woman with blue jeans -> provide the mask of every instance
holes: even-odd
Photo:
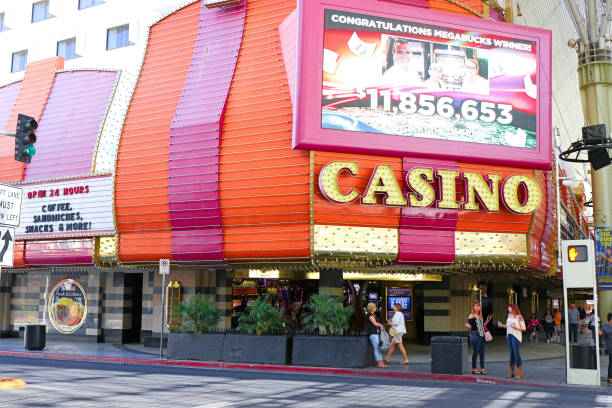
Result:
[[[474,304],[472,312],[468,317],[468,319],[465,325],[470,331],[470,335],[473,348],[472,363],[472,374],[487,374],[485,367],[485,337],[486,325],[490,322],[491,316],[487,318],[486,322],[483,321],[480,304],[475,302]],[[477,359],[480,355],[480,373],[477,369]]]
[[[516,379],[522,379],[522,360],[520,354],[520,346],[522,339],[522,332],[526,331],[525,321],[520,312],[520,310],[517,304],[510,304],[508,308],[509,314],[506,324],[498,323],[499,326],[507,329],[507,341],[510,358],[510,371],[506,378],[516,377]],[[517,368],[517,375],[515,376],[514,372],[515,364]]]
[[[379,368],[388,368],[388,365],[384,364],[383,360],[382,355],[379,348],[379,341],[380,339],[379,334],[381,330],[385,330],[383,325],[378,318],[374,313],[376,312],[376,305],[372,302],[368,303],[366,308],[367,310],[366,320],[367,334],[372,344],[375,358],[377,362]]]

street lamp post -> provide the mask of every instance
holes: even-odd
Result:
[[[579,83],[584,119],[587,126],[605,124],[608,133],[612,128],[612,49],[609,45],[611,39],[608,33],[612,14],[612,1],[584,0],[584,6],[579,9],[574,0],[563,0],[578,35],[578,39],[569,41],[569,45],[575,48],[578,54],[578,69]],[[612,166],[608,165],[596,170],[591,165],[591,175],[593,199],[593,218],[595,228],[606,227],[612,227]],[[600,293],[600,314],[612,310],[612,291],[607,290]],[[579,12],[584,9],[584,16]]]

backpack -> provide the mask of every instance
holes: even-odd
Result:
[[[386,351],[389,350],[390,346],[390,337],[388,333],[384,330],[381,330],[379,334],[379,347],[382,351]]]

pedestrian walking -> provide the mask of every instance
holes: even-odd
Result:
[[[543,318],[543,326],[545,331],[546,337],[546,342],[549,343],[551,342],[553,337],[554,323],[554,319],[552,315],[551,314],[549,309],[547,309]]]
[[[378,317],[374,314],[377,310],[375,303],[371,302],[367,304],[366,326],[367,328],[367,334],[373,347],[374,354],[377,364],[379,368],[388,368],[388,365],[384,364],[382,356],[379,347],[380,336],[380,332],[385,330],[383,325]]]
[[[612,385],[612,313],[608,313],[607,318],[608,322],[602,325],[599,329],[599,335],[604,337],[605,344],[608,351],[608,360],[609,358],[608,367],[608,375],[607,382]]]
[[[561,312],[557,309],[553,309],[554,323],[554,341],[560,341],[560,337],[562,332],[562,316]]]
[[[541,326],[540,322],[537,318],[535,314],[532,314],[529,322],[527,328],[530,334],[530,341],[537,340],[537,330],[539,326]]]
[[[517,379],[522,379],[522,361],[520,353],[520,346],[522,339],[522,332],[526,331],[525,321],[520,312],[520,310],[517,304],[511,304],[507,307],[509,312],[506,324],[502,324],[502,322],[498,322],[498,326],[506,328],[507,332],[507,341],[510,358],[510,370],[507,378],[515,377]],[[517,369],[517,374],[514,373],[515,365]]]
[[[586,318],[589,319],[588,326],[589,330],[591,330],[592,336],[592,344],[594,347],[596,339],[595,331],[599,329],[600,324],[600,320],[598,315],[596,314],[595,314],[594,310],[590,310],[590,316]]]
[[[579,315],[579,330],[581,335],[584,331],[584,327],[588,325],[588,322],[585,322],[585,321],[587,317],[587,313],[585,309],[581,307],[578,307]]]
[[[568,312],[568,321],[569,335],[570,343],[576,344],[578,341],[578,335],[580,323],[580,313],[575,304],[572,303]]]
[[[405,321],[404,315],[402,311],[402,306],[398,303],[393,305],[394,310],[394,314],[392,318],[388,320],[388,323],[392,325],[390,329],[390,334],[392,338],[390,347],[386,357],[384,361],[388,363],[390,362],[391,355],[392,355],[395,349],[396,343],[403,357],[401,364],[408,364],[409,362],[406,351],[403,345],[403,336],[406,332]]]
[[[472,363],[472,374],[487,374],[485,367],[485,331],[487,331],[486,325],[488,324],[492,316],[491,314],[484,323],[480,303],[474,303],[472,311],[469,315],[465,325],[470,331],[470,336],[473,348]],[[477,361],[478,355],[480,358],[480,373],[477,369]]]

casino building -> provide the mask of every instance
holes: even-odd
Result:
[[[557,235],[582,237],[590,234],[583,212],[584,192],[558,183],[559,169],[553,160],[551,95],[550,31],[501,24],[512,19],[513,11],[479,1],[397,0],[332,0],[325,2],[288,0],[203,0],[172,4],[155,17],[142,39],[142,51],[131,49],[125,71],[115,62],[112,69],[86,67],[58,56],[28,60],[22,78],[12,72],[9,81],[0,82],[0,128],[14,132],[19,112],[38,120],[36,154],[28,165],[14,160],[12,138],[0,139],[0,182],[22,189],[21,222],[16,229],[13,268],[2,268],[0,284],[0,328],[4,335],[14,335],[26,324],[46,323],[48,337],[78,341],[159,343],[161,313],[196,292],[211,297],[223,313],[222,329],[234,326],[236,318],[255,296],[270,294],[276,305],[287,311],[319,290],[343,296],[358,309],[373,300],[385,313],[389,299],[401,299],[409,316],[407,341],[427,343],[431,334],[464,332],[463,320],[474,300],[482,301],[488,312],[502,316],[508,301],[518,302],[525,315],[558,305],[560,296],[557,259]],[[414,84],[387,84],[383,72],[400,63],[398,43],[410,43]],[[167,287],[160,286],[159,259],[171,260]],[[480,88],[467,88],[468,59],[480,80]],[[434,86],[430,67],[443,66],[443,75]],[[518,56],[527,64],[509,69],[503,62]],[[161,307],[161,291],[168,293],[168,304]]]

